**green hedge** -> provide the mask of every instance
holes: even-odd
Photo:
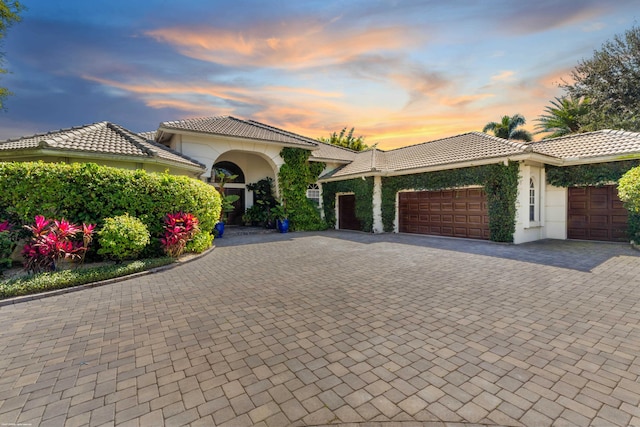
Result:
[[[322,187],[323,201],[323,206],[326,222],[331,227],[335,227],[336,221],[336,212],[335,205],[337,193],[354,193],[356,198],[355,203],[355,216],[361,223],[363,231],[371,232],[373,228],[373,199],[374,177],[368,177],[364,179],[359,178],[342,181],[338,181],[323,183]]]
[[[201,231],[210,233],[219,217],[221,204],[219,193],[211,186],[203,182],[189,177],[150,173],[143,170],[127,170],[101,166],[92,163],[78,164],[28,162],[24,163],[0,163],[0,219],[7,219],[19,226],[33,222],[35,215],[43,215],[49,218],[64,218],[76,223],[96,223],[100,228],[105,218],[127,213],[142,220],[148,228],[153,237],[159,236],[163,229],[163,219],[166,214],[179,211],[190,212],[199,218]]]
[[[384,230],[388,232],[393,231],[396,212],[396,195],[399,191],[408,189],[419,190],[438,190],[464,187],[474,185],[482,185],[487,195],[489,219],[490,239],[499,242],[513,242],[513,235],[515,231],[516,202],[518,189],[519,167],[518,162],[510,162],[507,167],[501,163],[472,167],[382,178],[382,217]]]

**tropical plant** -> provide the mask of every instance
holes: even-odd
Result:
[[[283,220],[288,219],[289,215],[289,213],[287,210],[286,206],[286,202],[283,200],[282,202],[271,208],[270,212],[273,219],[278,220]]]
[[[605,42],[599,50],[595,50],[592,58],[581,60],[571,73],[571,83],[564,82],[560,85],[567,93],[575,99],[584,97],[589,98],[591,106],[585,118],[583,125],[587,130],[612,129],[622,129],[630,131],[640,131],[640,63],[640,27],[634,26],[621,35],[616,35],[612,40]]]
[[[84,224],[80,227],[64,219],[58,220],[51,220],[39,215],[35,217],[35,224],[24,227],[33,234],[30,240],[24,247],[22,253],[25,258],[25,269],[31,273],[37,273],[56,270],[61,259],[67,259],[82,262],[91,242],[94,229],[94,224]],[[78,241],[75,238],[78,233],[82,233],[82,241]]]
[[[545,108],[545,113],[537,119],[536,130],[536,134],[551,133],[544,138],[555,138],[571,134],[580,132],[585,121],[585,115],[589,112],[590,102],[588,98],[579,98],[575,99],[571,96],[556,97],[555,101],[551,101],[551,105]]]
[[[356,137],[353,136],[354,128],[352,127],[348,133],[347,131],[347,127],[344,127],[339,134],[334,132],[328,137],[319,137],[318,140],[322,142],[350,149],[356,151],[363,151],[369,148],[364,142],[364,136],[360,136]]]
[[[100,247],[98,254],[102,255],[119,263],[126,259],[131,259],[136,257],[150,242],[150,234],[146,226],[141,220],[126,213],[126,214],[105,219],[103,227],[98,232],[98,240]]]
[[[255,225],[264,226],[268,227],[270,224],[270,212],[272,207],[276,206],[278,202],[273,194],[273,180],[269,176],[254,183],[247,184],[247,189],[253,192],[253,197],[254,205],[247,209],[244,216],[245,222]]]
[[[502,117],[500,122],[488,122],[483,129],[484,134],[491,130],[495,136],[503,139],[518,140],[528,142],[533,140],[531,133],[523,129],[518,129],[518,127],[523,126],[526,122],[525,117],[519,114],[516,114],[510,117],[506,115]]]
[[[159,239],[165,253],[169,256],[177,259],[184,251],[188,242],[200,231],[198,227],[198,220],[194,215],[189,213],[178,212],[173,214],[168,214],[165,219],[165,223],[164,227],[165,231],[163,236]]]

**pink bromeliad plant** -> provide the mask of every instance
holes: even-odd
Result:
[[[176,258],[180,256],[184,251],[187,243],[192,239],[199,230],[198,226],[199,222],[197,217],[191,213],[177,212],[178,213],[168,214],[165,218],[164,233],[160,240],[163,249],[168,256]]]
[[[56,270],[58,262],[62,259],[68,259],[83,262],[90,243],[91,243],[95,224],[85,224],[81,227],[64,219],[51,221],[43,216],[37,215],[34,225],[28,225],[24,227],[31,231],[32,235],[31,239],[25,246],[22,253],[26,260],[25,269],[33,273]],[[82,232],[82,240],[78,241],[75,236]]]

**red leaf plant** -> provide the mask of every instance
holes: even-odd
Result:
[[[80,227],[64,219],[58,220],[51,220],[39,215],[35,217],[35,225],[28,225],[24,227],[32,232],[31,240],[25,245],[22,254],[25,258],[25,269],[32,273],[39,273],[45,271],[56,271],[60,259],[68,259],[82,263],[91,242],[95,225],[91,224],[84,224]],[[79,232],[82,232],[82,242],[74,239]]]
[[[167,214],[164,220],[165,224],[164,227],[165,231],[160,240],[163,249],[168,256],[175,258],[179,257],[184,252],[187,242],[191,240],[199,230],[198,226],[199,222],[196,216],[190,213],[178,212],[171,214]]]

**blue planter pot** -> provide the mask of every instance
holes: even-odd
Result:
[[[216,232],[216,237],[218,238],[222,238],[224,233],[225,225],[225,223],[223,222],[219,222],[215,224],[214,228]]]
[[[279,220],[278,218],[277,223],[277,228],[280,233],[287,233],[289,228],[289,220],[287,219]]]

